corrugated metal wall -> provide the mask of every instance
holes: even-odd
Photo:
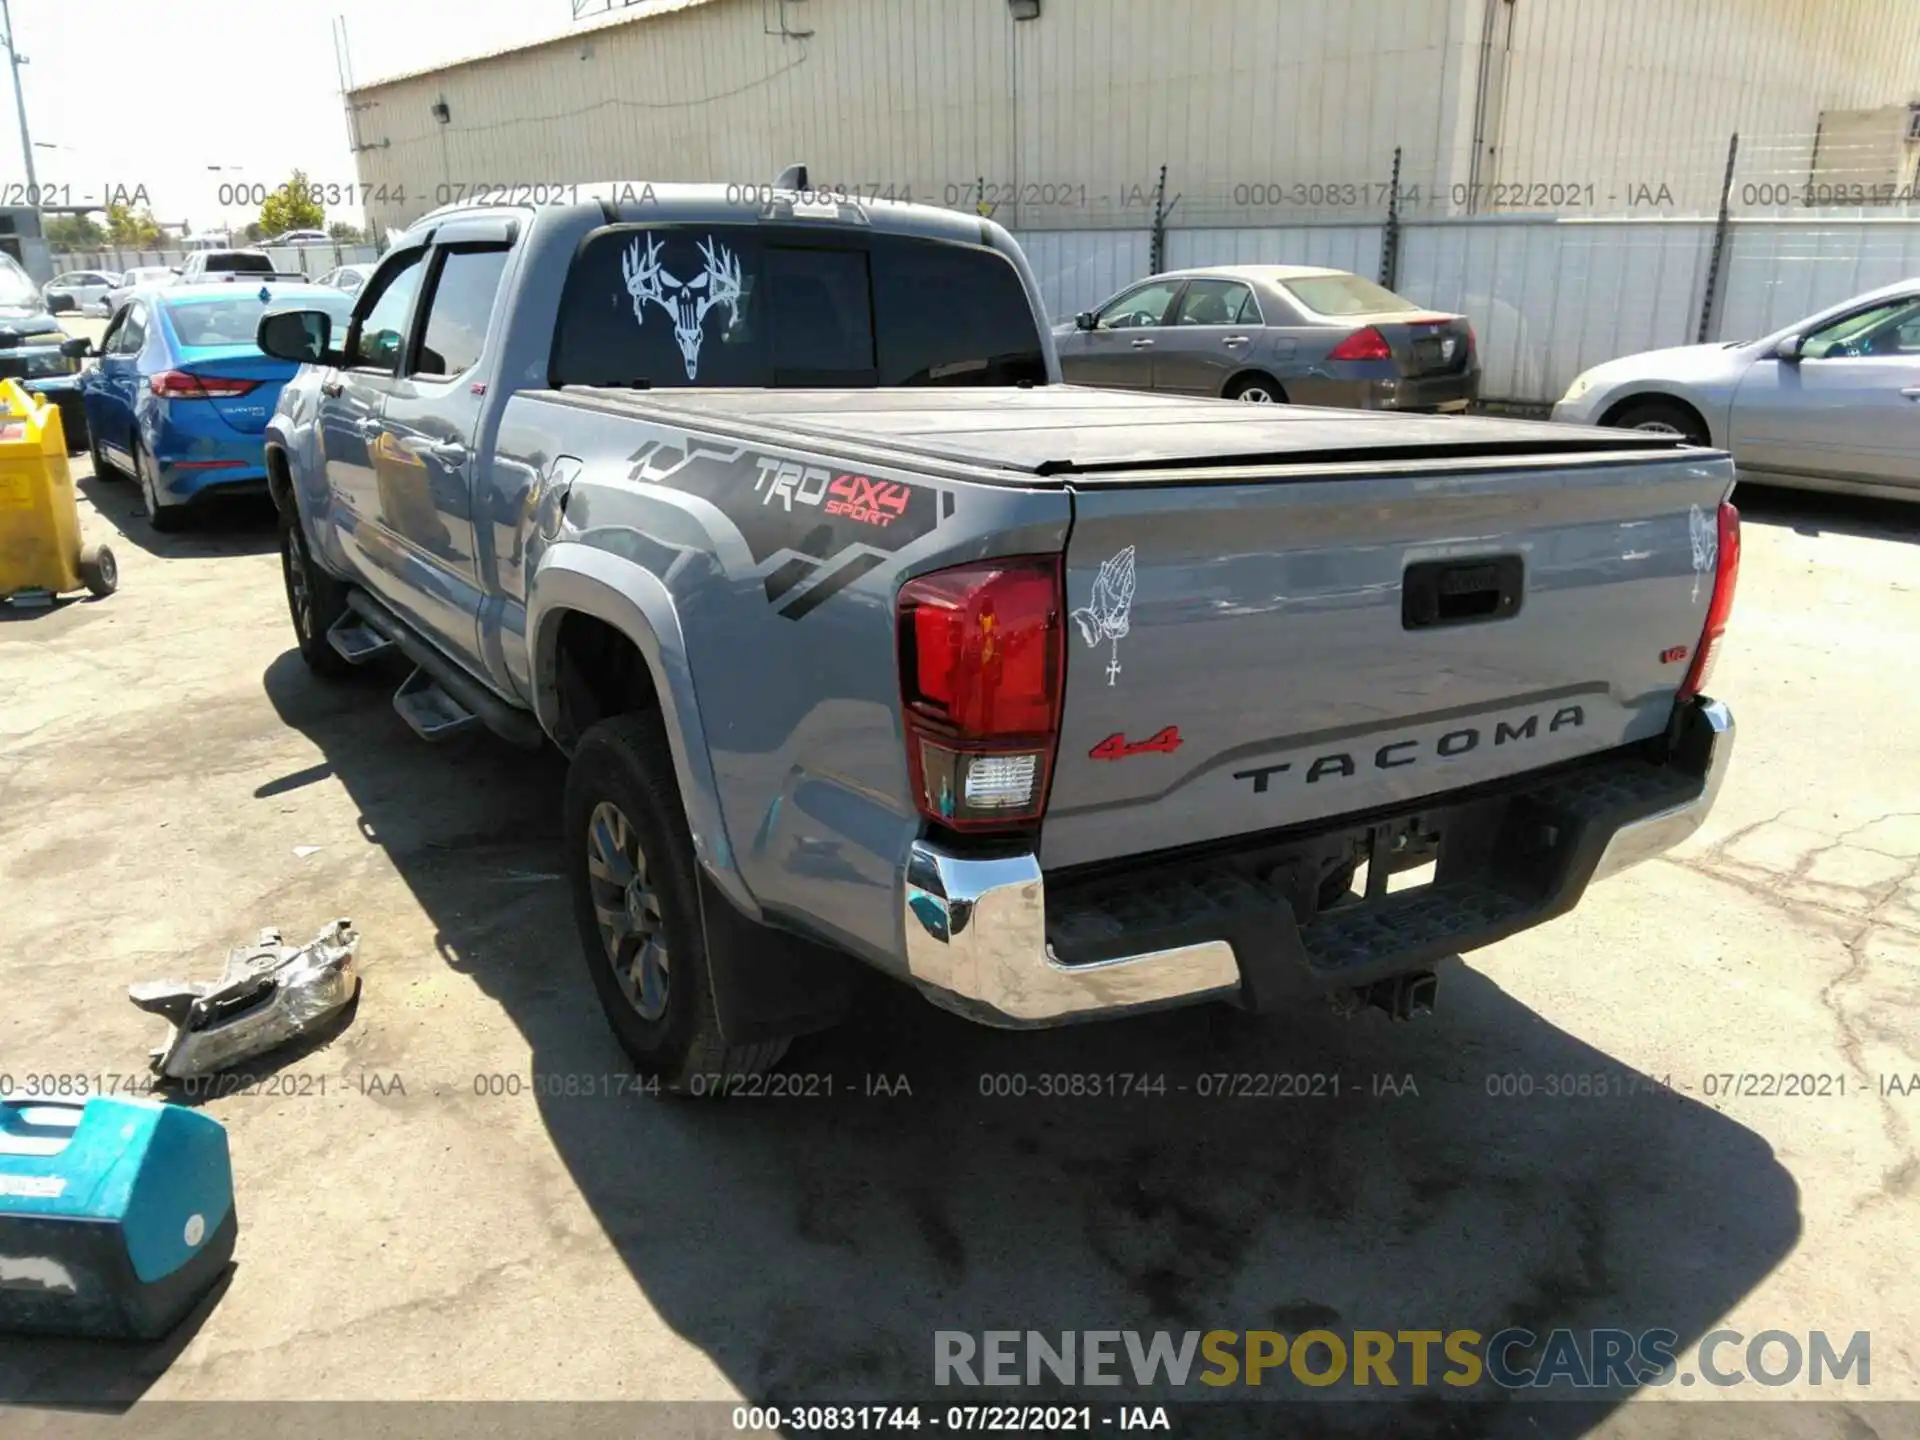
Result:
[[[788,25],[813,31],[805,40],[764,33],[777,8],[752,0],[707,0],[678,11],[356,91],[362,182],[374,188],[373,223],[404,224],[464,185],[614,179],[765,181],[790,161],[806,160],[816,180],[972,207],[981,180],[998,219],[1023,228],[1137,227],[1149,222],[1161,165],[1187,223],[1258,223],[1294,206],[1292,185],[1322,187],[1309,195],[1330,215],[1380,212],[1395,144],[1408,147],[1407,173],[1433,174],[1457,127],[1461,0],[1210,0],[1203,6],[1155,0],[1046,0],[1040,20],[1015,23],[1004,0],[813,0],[787,8]],[[431,106],[444,99],[450,120],[436,121]]]
[[[813,0],[784,7],[786,36],[775,0],[687,0],[680,9],[356,91],[362,181],[395,197],[371,206],[376,225],[399,224],[473,186],[629,178],[758,182],[803,158],[819,180],[970,208],[982,197],[1011,226],[1046,230],[1148,224],[1161,166],[1178,225],[1243,226],[1369,220],[1384,212],[1395,146],[1412,219],[1477,209],[1566,208],[1586,213],[1708,213],[1717,208],[1730,132],[1742,132],[1741,180],[1808,179],[1822,113],[1920,99],[1920,0],[1344,0],[1205,0],[1044,0],[1040,19],[1015,23],[1004,0]]]
[[[1146,230],[1015,231],[1015,237],[1028,257],[1050,318],[1060,321],[1099,304],[1127,284],[1151,272],[1151,232]]]
[[[1864,291],[1920,275],[1920,221],[1827,218],[1795,221],[1743,220],[1733,225],[1716,329],[1726,339],[1754,339]]]
[[[1482,393],[1492,397],[1538,401],[1557,399],[1580,371],[1603,360],[1642,350],[1692,343],[1704,287],[1713,226],[1698,221],[1558,221],[1548,217],[1499,217],[1408,227],[1402,237],[1397,290],[1420,303],[1468,315],[1475,325],[1483,367]]]
[[[1378,224],[1177,229],[1167,232],[1167,268],[1174,269],[1211,265],[1273,263],[1320,265],[1350,271],[1372,278],[1378,275],[1383,233]]]
[[[1807,181],[1821,112],[1920,100],[1920,5],[1913,0],[1513,0],[1495,30],[1508,29],[1495,69],[1498,151],[1481,178],[1506,184],[1599,181],[1598,209],[1634,184],[1672,189],[1675,214],[1716,210],[1731,132],[1742,133],[1741,178]]]

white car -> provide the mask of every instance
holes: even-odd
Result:
[[[1866,292],[1758,340],[1685,346],[1636,354],[1596,366],[1577,377],[1552,412],[1555,420],[1671,433],[1731,452],[1741,477],[1759,483],[1900,499],[1920,499],[1920,277]]]
[[[56,300],[63,297],[72,301],[71,308],[82,313],[103,311],[110,291],[121,281],[117,272],[77,270],[57,274],[42,289],[42,297],[50,310],[54,310]]]
[[[321,276],[315,283],[332,287],[350,294],[357,294],[371,274],[374,268],[373,264],[351,263],[337,268]]]
[[[178,273],[172,267],[138,267],[124,272],[117,284],[104,296],[104,307],[109,315],[117,311],[128,295],[141,286],[172,284]]]
[[[318,230],[293,230],[259,243],[263,245],[280,246],[324,245],[333,243],[331,238],[326,232]]]

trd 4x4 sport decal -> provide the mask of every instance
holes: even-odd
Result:
[[[935,487],[881,479],[860,473],[749,452],[679,445],[651,441],[631,455],[631,479],[683,491],[711,502],[737,528],[757,568],[778,561],[763,579],[767,597],[787,619],[800,619],[899,551],[932,531],[954,511],[953,496]]]

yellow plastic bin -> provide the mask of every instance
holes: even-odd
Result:
[[[82,545],[78,509],[67,461],[63,425],[58,407],[31,394],[14,379],[0,380],[0,600],[50,602],[54,595],[83,588],[102,598],[117,589],[117,564],[106,545]]]

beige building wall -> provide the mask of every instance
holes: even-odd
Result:
[[[651,14],[617,12],[548,43],[364,86],[352,96],[375,227],[399,225],[480,185],[536,186],[605,179],[766,181],[788,162],[806,161],[815,180],[966,207],[981,201],[1017,229],[1138,228],[1149,223],[1162,164],[1175,226],[1376,219],[1383,211],[1396,145],[1413,216],[1558,205],[1616,213],[1665,189],[1664,209],[1697,213],[1717,207],[1729,132],[1743,132],[1742,176],[1808,176],[1821,112],[1920,100],[1920,0],[1040,0],[1039,18],[1016,22],[1006,0],[671,0]]]

